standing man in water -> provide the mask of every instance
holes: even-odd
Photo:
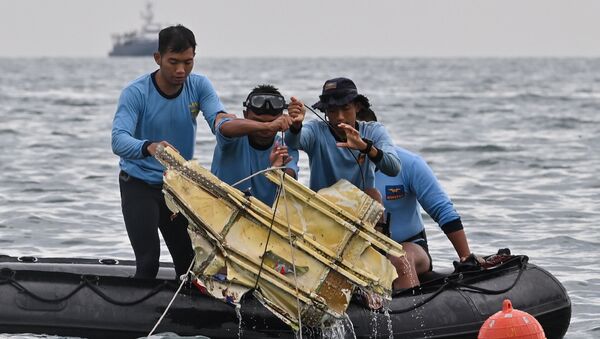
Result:
[[[418,275],[428,272],[432,270],[432,260],[428,250],[428,245],[420,205],[441,228],[449,239],[458,255],[461,262],[465,261],[471,254],[466,235],[464,231],[460,216],[454,208],[451,200],[441,186],[431,169],[422,157],[395,145],[395,152],[402,163],[403,167],[401,172],[394,176],[389,176],[379,170],[375,175],[375,186],[381,194],[385,210],[390,217],[390,237],[402,245],[406,253],[406,260],[394,257],[388,257],[397,269],[398,277],[394,282],[394,289],[410,288],[419,285]],[[359,108],[357,119],[363,121],[377,121],[377,117],[371,108],[368,98],[364,97],[358,103]]]
[[[224,107],[210,81],[204,76],[191,73],[194,63],[196,43],[194,34],[184,26],[178,25],[165,28],[159,32],[158,50],[154,55],[158,70],[140,77],[132,82],[122,91],[114,118],[112,130],[112,151],[121,158],[119,180],[123,214],[126,228],[136,259],[136,278],[155,278],[159,268],[160,246],[159,229],[172,257],[177,275],[185,274],[192,261],[194,253],[187,230],[187,220],[180,214],[175,215],[167,208],[162,191],[162,178],[164,167],[153,157],[159,145],[174,147],[187,161],[193,157],[196,137],[197,117],[201,111],[212,132],[217,116],[225,115]]]

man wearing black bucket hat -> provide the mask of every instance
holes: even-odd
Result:
[[[356,117],[360,102],[364,97],[358,93],[357,88],[353,81],[347,78],[335,78],[325,82],[320,99],[313,107],[325,112],[327,121],[312,120],[303,125],[304,114],[290,114],[294,121],[285,138],[286,143],[289,147],[303,150],[309,155],[310,171],[310,188],[316,191],[322,188],[331,186],[341,179],[346,179],[380,202],[381,198],[374,186],[374,178],[375,168],[391,176],[398,174],[400,170],[400,162],[395,152],[393,142],[382,124],[375,122],[357,122]]]

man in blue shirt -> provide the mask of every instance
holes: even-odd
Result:
[[[286,104],[285,99],[276,88],[270,85],[261,85],[251,91],[244,103],[244,119],[218,118],[216,124],[216,135],[217,143],[215,147],[211,169],[212,173],[228,184],[237,183],[266,168],[287,166],[286,173],[296,178],[298,171],[298,150],[289,150],[283,143],[282,137],[276,134],[280,131],[286,131],[294,120],[287,114],[283,114]],[[253,177],[236,185],[238,189],[248,192],[269,206],[273,204],[277,191],[277,186],[261,174]],[[287,112],[294,115],[303,114],[304,108],[303,103],[292,97]]]
[[[393,176],[400,172],[400,163],[394,150],[393,143],[383,125],[376,122],[360,122],[355,119],[358,111],[357,101],[363,96],[358,93],[356,86],[352,80],[345,78],[335,78],[325,82],[320,99],[313,107],[325,112],[327,121],[312,120],[303,125],[304,114],[289,113],[295,120],[285,137],[286,143],[290,148],[302,149],[308,154],[310,170],[310,188],[315,191],[332,185],[341,179],[346,179],[377,200],[381,202],[380,196],[374,186],[374,173],[376,167],[383,172]]]
[[[153,157],[159,144],[172,147],[179,151],[184,158],[189,160],[193,157],[196,136],[197,116],[201,112],[212,131],[218,115],[225,115],[224,108],[211,83],[204,75],[190,74],[193,68],[196,44],[194,34],[188,29],[180,25],[165,28],[159,32],[159,46],[154,58],[160,69],[152,73],[144,75],[130,83],[121,93],[113,122],[112,133],[112,151],[121,158],[119,163],[121,170],[119,177],[123,213],[126,229],[136,257],[136,278],[155,278],[159,268],[160,242],[157,229],[161,232],[172,257],[177,275],[186,273],[194,255],[187,229],[187,220],[181,215],[173,215],[166,206],[162,190],[163,166]]]
[[[395,146],[395,152],[402,163],[402,171],[393,177],[379,171],[375,175],[375,184],[382,197],[383,203],[386,211],[389,216],[390,237],[401,244],[406,252],[406,261],[398,258],[389,257],[396,268],[399,276],[394,282],[394,289],[414,287],[419,284],[418,275],[432,270],[432,261],[429,255],[423,220],[421,216],[420,205],[426,211],[445,233],[453,245],[462,263],[471,253],[459,214],[455,210],[452,202],[441,186],[431,169],[421,157],[400,147]],[[356,118],[365,121],[377,121],[376,115],[370,108],[370,104],[367,98],[363,97],[357,104],[361,107]]]

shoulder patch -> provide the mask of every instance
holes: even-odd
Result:
[[[192,103],[188,105],[190,112],[193,118],[196,119],[198,115],[200,110],[199,107],[199,103],[197,102],[192,102]]]

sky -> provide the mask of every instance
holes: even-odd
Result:
[[[197,54],[208,57],[258,57],[262,56],[297,57],[532,57],[600,56],[600,0],[310,0],[153,0],[156,20],[163,24],[184,24],[195,33],[198,44]],[[112,46],[111,35],[139,28],[142,22],[140,15],[147,0],[0,0],[0,57],[86,56],[102,57],[107,55]]]

